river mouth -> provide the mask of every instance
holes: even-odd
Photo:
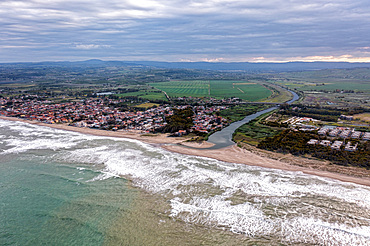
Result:
[[[241,126],[262,115],[277,109],[277,107],[273,107],[258,112],[254,114],[246,116],[243,120],[235,122],[226,127],[220,131],[214,133],[214,134],[210,135],[207,141],[208,143],[213,144],[215,145],[206,149],[219,149],[235,145],[235,142],[232,141],[232,137],[235,130]]]
[[[235,143],[232,139],[233,134],[237,128],[264,114],[272,111],[277,109],[277,107],[272,107],[258,112],[257,113],[246,116],[243,120],[235,122],[224,128],[220,131],[214,133],[214,134],[210,135],[207,141],[208,143],[213,144],[213,146],[206,149],[219,149],[231,146],[235,144]],[[298,100],[299,98],[298,94],[290,90],[287,90],[293,95],[293,99],[290,100],[285,103],[289,103],[287,104],[293,103],[293,102]]]

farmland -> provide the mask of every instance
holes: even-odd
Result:
[[[147,100],[154,101],[158,100],[163,101],[167,101],[167,99],[165,95],[162,91],[156,90],[142,89],[134,92],[130,92],[117,94],[118,96],[123,97],[136,97]]]
[[[196,97],[207,97],[211,94],[209,94],[210,89],[210,85],[209,81],[201,81],[195,80],[197,81],[176,81],[166,82],[154,83],[148,84],[162,91],[164,91],[171,97],[184,97],[182,96],[191,97],[189,96]]]
[[[370,69],[366,68],[360,68],[356,69],[336,69],[328,70],[310,71],[287,73],[280,74],[283,78],[277,82],[292,89],[296,88],[302,91],[351,91],[357,92],[370,93]]]
[[[245,81],[216,80],[204,81],[198,80],[193,81],[175,81],[155,83],[148,84],[159,90],[165,91],[170,97],[213,97],[219,99],[225,98],[236,97],[248,101],[259,101],[271,96],[272,92],[268,89],[257,83]]]
[[[292,89],[297,89],[305,94],[304,100],[302,101],[304,104],[325,106],[326,105],[331,105],[335,107],[360,107],[370,108],[370,69],[366,68],[358,68],[356,69],[338,69],[285,73],[275,75],[269,79],[269,83],[274,83]]]

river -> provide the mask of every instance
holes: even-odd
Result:
[[[236,129],[243,125],[260,116],[264,114],[272,111],[278,108],[276,107],[272,107],[258,112],[254,114],[246,116],[243,120],[235,122],[224,128],[220,131],[216,132],[210,136],[209,137],[207,142],[215,144],[211,147],[207,149],[218,149],[223,148],[234,145],[236,143],[232,141],[233,132],[234,133]],[[293,96],[294,97],[290,100],[286,102],[286,103],[290,104],[299,99],[299,98],[298,94],[293,91],[289,90],[288,90]]]

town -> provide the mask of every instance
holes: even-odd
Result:
[[[161,105],[156,105],[143,111],[139,110],[133,111],[122,110],[121,105],[127,102],[128,99],[111,99],[107,97],[97,98],[87,98],[83,100],[63,103],[53,103],[48,99],[35,95],[31,96],[21,96],[17,98],[0,98],[0,116],[17,117],[49,124],[62,123],[72,125],[70,126],[95,128],[107,130],[135,130],[144,133],[152,133],[159,132],[167,124],[166,118],[174,114],[174,109],[182,109],[191,107],[194,112],[193,119],[193,125],[188,131],[198,133],[209,133],[221,129],[230,123],[227,119],[215,115],[214,113],[228,108],[225,106],[210,106],[212,107],[183,105],[171,106],[167,104]],[[185,128],[173,133],[176,137],[187,133]]]

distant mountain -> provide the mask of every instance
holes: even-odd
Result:
[[[144,61],[140,62],[131,62],[134,63],[149,66],[160,68],[168,68],[197,69],[208,70],[231,71],[242,71],[258,73],[263,72],[279,72],[302,71],[310,70],[333,69],[343,69],[356,68],[363,67],[370,68],[370,63],[359,63],[337,62],[298,62],[276,63],[260,63],[238,62],[226,63],[220,62],[216,63],[204,62],[163,62]]]
[[[146,61],[105,61],[97,59],[92,59],[86,61],[68,62],[70,61],[56,62],[46,62],[24,63],[2,63],[0,66],[23,67],[71,67],[75,66],[82,67],[96,67],[119,66],[125,66],[150,67],[166,69],[195,69],[200,70],[227,71],[237,71],[253,73],[270,73],[283,72],[306,71],[311,70],[334,69],[366,68],[370,68],[370,63],[359,63],[337,62],[298,62],[276,63],[260,63],[238,62],[232,62],[228,63],[220,62],[215,63],[207,62],[168,62]]]

